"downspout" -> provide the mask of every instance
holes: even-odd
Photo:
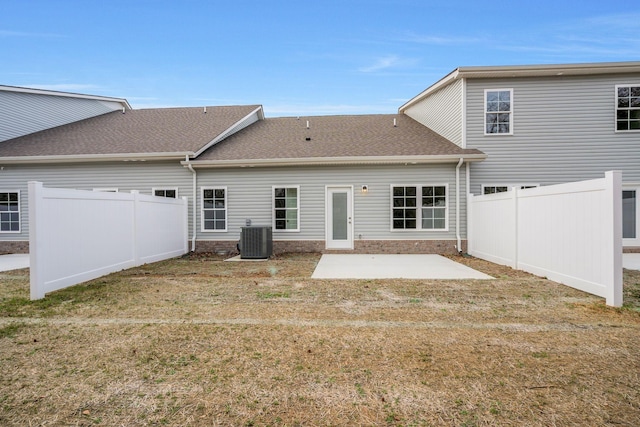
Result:
[[[461,245],[460,222],[460,168],[465,160],[461,157],[456,167],[456,238],[457,242],[456,249],[460,255],[462,252]]]
[[[197,175],[191,164],[191,163],[187,163],[187,167],[192,173],[193,181],[192,188],[193,186],[192,195],[193,193],[192,200],[192,221],[193,233],[191,241],[191,251],[195,253],[196,235],[196,205],[197,201],[196,186],[197,181],[196,180]],[[189,158],[187,154],[185,161],[189,162]]]

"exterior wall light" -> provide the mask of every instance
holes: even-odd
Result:
[[[362,185],[361,190],[362,193],[364,194],[368,193],[368,185]]]

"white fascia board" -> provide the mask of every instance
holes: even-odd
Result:
[[[431,94],[457,80],[459,72],[459,68],[457,68],[445,76],[416,96],[411,99],[401,106],[398,110],[399,113],[403,113],[409,108],[413,105],[417,103]]]
[[[232,134],[234,129],[244,122],[250,119],[252,116],[257,115],[258,120],[264,120],[264,115],[262,106],[259,107],[235,123],[220,134],[215,138],[194,153],[194,157],[197,157],[209,148],[214,145],[226,138]]]
[[[419,164],[452,163],[457,163],[461,158],[466,162],[476,162],[481,161],[487,158],[487,154],[468,154],[464,155],[439,155],[407,156],[381,156],[359,157],[321,157],[301,158],[283,159],[219,160],[194,161],[188,162],[184,161],[180,163],[185,166],[189,164],[195,168],[218,168],[241,167],[262,167],[285,166],[303,166],[326,165],[351,165],[404,164],[408,165]]]
[[[528,77],[543,76],[566,75],[585,75],[608,74],[635,73],[640,72],[640,62],[636,61],[628,62],[613,62],[591,63],[555,64],[531,65],[493,66],[480,66],[460,67],[459,70],[462,75],[466,77],[482,78],[505,77],[513,77],[524,76]]]
[[[39,89],[9,86],[0,85],[0,91],[25,93],[73,98],[77,98],[109,102],[116,102],[122,104],[125,109],[132,110],[132,108],[126,99],[122,98],[89,95],[58,91]]]
[[[192,157],[194,152],[181,152],[179,153],[132,153],[104,154],[66,155],[44,156],[27,156],[5,157],[0,157],[0,165],[9,164],[40,164],[63,163],[97,162],[118,161],[148,161],[171,160],[183,160],[187,156]]]

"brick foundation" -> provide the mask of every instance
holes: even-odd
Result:
[[[273,254],[290,253],[332,253],[381,254],[456,254],[456,240],[356,240],[354,244],[354,250],[326,250],[324,241],[273,241]],[[213,253],[222,252],[229,254],[237,253],[236,241],[196,241],[196,253],[209,252]],[[462,240],[462,252],[466,251],[466,240]]]
[[[29,254],[29,241],[0,241],[0,254]]]
[[[359,253],[368,254],[372,253],[389,254],[456,254],[456,240],[359,240],[355,242],[354,253]],[[466,251],[466,240],[462,240],[462,252]]]

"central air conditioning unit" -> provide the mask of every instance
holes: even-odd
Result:
[[[272,254],[273,247],[272,232],[272,226],[248,226],[246,227],[241,227],[241,232],[240,241],[238,247],[240,251],[241,259],[264,259],[269,258]]]

